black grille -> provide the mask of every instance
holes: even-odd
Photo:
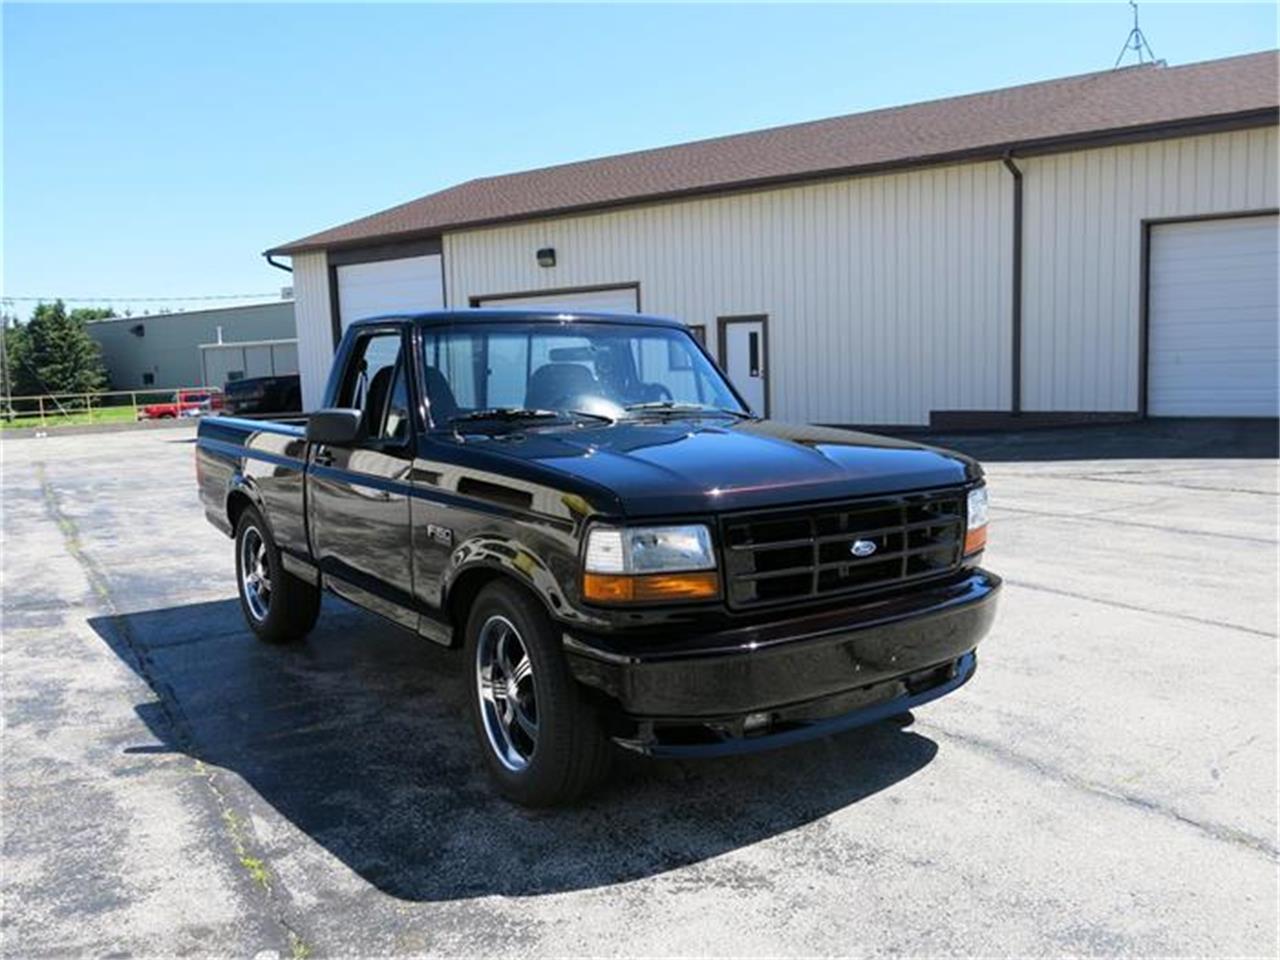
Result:
[[[877,589],[945,573],[959,566],[964,538],[964,491],[937,492],[818,505],[804,510],[772,511],[725,516],[720,520],[730,606],[742,608]],[[860,541],[875,546],[875,551],[857,557],[853,546]]]

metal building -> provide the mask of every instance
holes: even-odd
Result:
[[[245,351],[243,341],[294,340],[296,333],[293,301],[284,300],[276,302],[91,321],[87,325],[88,333],[100,344],[113,389],[172,388],[195,386],[221,386],[226,372],[237,372],[232,362],[239,350],[243,376],[255,376],[273,372],[298,372],[296,347]],[[228,356],[208,361],[204,345],[219,345]],[[273,366],[290,367],[274,371]]]
[[[691,325],[757,410],[782,419],[844,424],[917,425],[998,424],[1176,415],[1277,416],[1277,208],[1280,204],[1280,98],[1275,51],[1179,67],[1151,64],[473,181],[267,251],[292,260],[305,404],[318,404],[335,342],[352,319],[388,312],[503,304],[640,310],[675,316]]]

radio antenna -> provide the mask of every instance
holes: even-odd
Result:
[[[1145,63],[1148,56],[1152,62],[1156,62],[1156,58],[1144,34],[1139,25],[1139,12],[1136,0],[1128,0],[1133,14],[1133,26],[1127,37],[1113,68],[1114,69],[1119,67],[1127,52],[1131,50],[1136,52],[1139,65]]]

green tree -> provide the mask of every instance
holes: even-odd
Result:
[[[115,318],[117,316],[112,308],[74,308],[69,315],[71,318],[80,320],[86,322],[95,320]]]
[[[29,340],[26,335],[26,328],[18,322],[17,317],[5,314],[0,316],[3,338],[0,342],[0,397],[0,404],[5,404],[9,397],[27,393],[26,386],[30,379],[22,376],[22,368],[29,363]],[[6,404],[2,412],[7,417],[12,413]]]
[[[103,388],[107,382],[107,374],[102,360],[100,347],[88,333],[85,321],[115,316],[111,309],[85,308],[68,311],[60,300],[50,304],[40,303],[23,331],[21,347],[15,342],[16,353],[10,357],[15,388],[21,386],[21,393],[63,393],[92,392]]]

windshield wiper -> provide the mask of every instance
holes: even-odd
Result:
[[[667,400],[662,400],[628,404],[623,408],[629,412],[663,413],[682,414],[700,414],[729,416],[740,419],[755,419],[753,415],[744,411],[695,403],[683,403]]]
[[[606,415],[576,410],[557,411],[545,409],[506,407],[499,407],[476,410],[451,418],[450,423],[486,421],[514,422],[524,420],[543,420],[573,418],[588,419],[611,423],[614,419]]]

